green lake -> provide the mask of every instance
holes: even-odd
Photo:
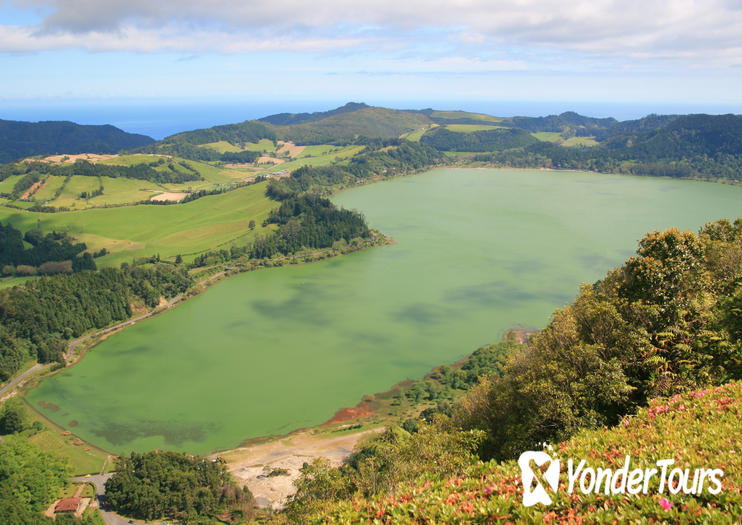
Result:
[[[252,437],[282,433],[327,421],[338,409],[356,405],[364,394],[383,391],[404,378],[419,378],[438,364],[454,362],[479,346],[498,341],[513,324],[543,327],[554,309],[574,299],[580,282],[593,282],[631,255],[644,232],[675,226],[694,230],[712,219],[742,217],[742,187],[700,182],[584,173],[513,170],[443,169],[344,191],[333,199],[340,205],[362,211],[372,226],[395,238],[397,244],[309,265],[258,271],[229,278],[171,312],[131,327],[99,344],[78,364],[44,381],[26,397],[34,406],[43,401],[59,409],[41,409],[46,416],[88,441],[111,452],[165,448],[201,453],[233,447]]]

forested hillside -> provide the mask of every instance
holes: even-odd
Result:
[[[358,103],[350,102],[342,106],[330,111],[307,113],[283,113],[267,116],[259,119],[259,121],[279,126],[283,126],[296,124],[300,124],[318,121],[336,115],[352,112],[369,107],[366,103]]]
[[[70,122],[40,122],[36,123],[4,120],[0,120],[0,163],[6,163],[25,157],[37,155],[89,153],[114,153],[139,147],[154,142],[152,138],[142,135],[127,133],[113,126],[107,125],[81,125]]]
[[[192,282],[184,267],[161,264],[147,268],[138,266],[119,269],[106,268],[96,272],[90,271],[72,274],[41,278],[0,292],[0,380],[6,380],[29,359],[35,359],[42,363],[61,361],[68,340],[81,335],[91,329],[106,327],[114,322],[128,319],[132,314],[132,302],[140,302],[151,308],[157,306],[162,296],[170,298],[188,289]]]
[[[515,128],[498,128],[490,130],[484,130],[467,133],[455,132],[445,128],[436,128],[421,137],[420,142],[441,151],[474,152],[490,152],[522,147],[540,142],[528,132]]]

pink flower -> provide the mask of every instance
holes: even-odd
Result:
[[[668,511],[669,510],[673,507],[673,503],[663,497],[659,501],[660,506],[662,507],[664,511]]]

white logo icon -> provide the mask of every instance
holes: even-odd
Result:
[[[518,461],[522,476],[523,491],[523,505],[527,507],[540,503],[544,505],[549,505],[553,502],[546,490],[536,477],[530,466],[532,460],[539,468],[550,461],[550,464],[543,475],[543,479],[547,482],[550,488],[554,491],[558,489],[560,470],[560,461],[552,457],[544,451],[527,451],[522,453]],[[536,486],[532,487],[533,480],[536,479]]]

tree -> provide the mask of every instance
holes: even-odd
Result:
[[[0,434],[13,434],[23,431],[26,427],[26,416],[23,404],[18,398],[12,398],[6,402],[0,417]]]

